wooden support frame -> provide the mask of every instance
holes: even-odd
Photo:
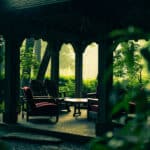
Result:
[[[96,124],[96,135],[101,135],[105,133],[109,130],[111,130],[111,121],[110,114],[111,110],[109,106],[110,102],[109,101],[109,97],[112,89],[113,77],[113,51],[111,47],[113,43],[114,42],[110,39],[105,39],[99,42],[99,55],[98,72],[98,92],[99,106],[97,119]]]
[[[16,123],[17,121],[17,117],[18,111],[19,111],[17,107],[19,99],[20,99],[19,95],[20,87],[20,49],[19,49],[21,44],[23,40],[23,38],[17,36],[17,38],[14,34],[14,36],[6,36],[5,39],[6,43],[5,55],[5,110],[3,116],[3,121],[6,123]]]

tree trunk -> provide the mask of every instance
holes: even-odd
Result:
[[[27,77],[23,77],[22,82],[22,86],[27,85],[28,85],[31,77],[31,67],[27,67],[29,68],[23,68],[22,73],[23,74],[27,74],[28,76]],[[25,48],[26,53],[28,53],[31,49],[33,51],[34,42],[34,38],[28,38],[30,39],[26,39],[26,43]]]
[[[41,39],[37,40],[35,40],[34,46],[34,50],[36,61],[40,63],[41,61]],[[37,76],[37,72],[39,68],[39,64],[38,66],[34,67],[33,70],[34,75]]]
[[[0,37],[0,79],[2,79],[4,74],[4,57],[5,47],[5,43],[3,37]]]

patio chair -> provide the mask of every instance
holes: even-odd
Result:
[[[36,80],[31,80],[30,85],[31,90],[32,88],[32,92],[33,96],[47,96],[48,94],[44,85],[43,81],[39,80],[34,79]]]
[[[64,103],[64,98],[66,93],[64,92],[59,93],[59,97],[57,97],[57,90],[55,82],[52,80],[48,80],[47,78],[44,82],[40,80],[38,80],[34,79],[36,80],[31,80],[30,85],[30,87],[32,91],[32,93],[34,97],[36,96],[40,96],[45,97],[50,96],[54,98],[58,101],[59,105],[59,110],[64,110],[68,109],[66,110],[70,111],[68,104]]]
[[[29,116],[53,116],[55,117],[55,121],[54,121],[55,123],[58,122],[59,116],[59,108],[57,102],[56,103],[55,99],[51,98],[41,97],[40,96],[35,98],[33,96],[32,91],[30,87],[25,86],[25,87],[22,88],[24,94],[22,106],[22,114],[23,112],[22,116],[24,119],[24,112],[26,109],[26,120],[29,121]]]
[[[88,98],[88,102],[87,113],[87,119],[90,120],[95,120],[97,115],[98,109],[98,105],[99,107],[98,103],[98,99],[96,98]]]
[[[53,80],[49,80],[47,78],[44,82],[44,85],[48,94],[53,97],[57,100],[59,104],[60,110],[68,110],[66,111],[70,112],[70,109],[69,104],[64,101],[64,97],[66,96],[66,93],[64,92],[57,93],[57,88],[55,82]]]
[[[87,115],[87,119],[89,120],[96,119],[97,114],[99,105],[98,104],[98,99],[94,98],[88,98],[88,104]],[[127,112],[123,109],[122,109],[118,112],[117,113],[112,115],[112,119],[116,119],[121,117],[124,116],[125,116],[127,120],[129,116],[127,115],[130,114],[135,114],[136,110],[136,103],[131,101],[129,101],[128,104],[128,112]]]

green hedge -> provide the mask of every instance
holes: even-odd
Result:
[[[74,97],[75,89],[75,78],[72,76],[62,76],[64,77],[60,77],[59,83],[60,83],[59,85],[60,91],[65,91],[67,92],[67,96],[72,97]],[[91,92],[95,92],[96,90],[97,85],[97,81],[93,79],[90,80],[89,78],[88,80],[84,80],[83,82],[82,95],[84,97],[85,97],[87,93]]]

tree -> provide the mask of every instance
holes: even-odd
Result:
[[[4,76],[4,54],[5,48],[4,50],[5,44],[4,40],[2,36],[0,36],[0,78],[1,80]]]
[[[34,45],[34,52],[33,50],[36,60],[38,61],[36,62],[41,62],[41,39],[37,40],[35,40]],[[34,76],[36,76],[39,68],[40,63],[35,63],[37,64],[33,64],[33,72]]]
[[[114,71],[114,76],[118,78],[126,79],[130,82],[137,80],[137,81],[141,83],[142,81],[142,69],[143,67],[141,62],[142,58],[138,50],[139,50],[139,44],[138,44],[133,41],[127,41],[129,42],[124,42],[120,43],[120,48],[116,49],[116,51],[114,53],[114,65],[113,63]]]
[[[73,52],[73,48],[68,44],[69,45],[63,44],[62,48],[60,52],[60,69],[64,70],[71,69],[69,70],[74,71],[75,63],[74,56],[72,50]]]
[[[25,42],[27,42],[25,46],[22,46],[20,52],[21,50],[20,56],[21,64],[20,62],[21,73],[22,85],[28,85],[29,81],[31,77],[31,68],[38,65],[38,61],[37,61],[35,56],[33,52],[33,46],[34,42],[33,39],[28,40]]]
[[[150,145],[150,128],[148,119],[150,114],[149,107],[149,94],[150,92],[148,87],[150,83],[143,83],[142,88],[135,88],[134,90],[134,94],[131,99],[131,95],[132,91],[129,90],[125,95],[125,97],[123,101],[123,105],[125,106],[127,102],[134,99],[136,104],[136,108],[135,117],[131,119],[127,120],[122,128],[118,128],[117,132],[113,133],[114,132],[107,132],[104,136],[97,138],[91,142],[90,149],[93,150],[97,150],[101,149],[108,150],[117,150],[115,149],[124,150],[128,149],[133,150],[148,150]],[[140,51],[143,57],[147,62],[148,71],[150,71],[150,50],[149,46],[146,47],[141,49]],[[134,59],[132,58],[131,57],[131,53],[128,59],[127,57],[126,60],[130,61]],[[127,63],[132,69],[132,67],[134,68],[135,67],[130,64],[134,65],[132,61],[131,64]],[[133,72],[128,71],[132,74]],[[116,110],[116,105],[115,108]]]

